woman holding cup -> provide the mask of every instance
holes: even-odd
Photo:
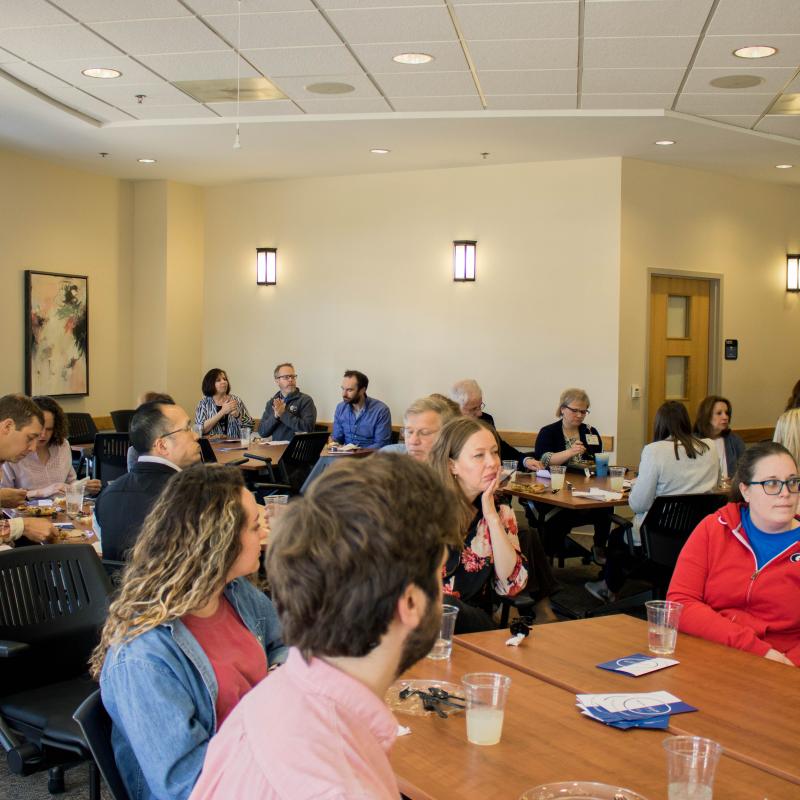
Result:
[[[683,603],[679,629],[683,632],[753,653],[789,665],[800,666],[800,544],[800,519],[796,516],[800,497],[800,477],[795,460],[784,446],[775,442],[764,442],[750,448],[740,457],[731,492],[731,502],[719,511],[706,517],[693,532],[680,554],[666,599]]]
[[[213,368],[207,372],[202,382],[203,399],[197,404],[195,422],[202,427],[202,435],[208,436],[219,435],[237,439],[242,437],[242,428],[252,431],[254,423],[243,401],[237,396],[230,392],[230,384],[226,372],[218,368]]]

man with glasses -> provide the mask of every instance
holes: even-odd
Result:
[[[94,510],[104,558],[114,560],[126,560],[128,552],[133,546],[144,521],[169,479],[179,471],[200,461],[200,448],[197,435],[192,429],[192,421],[185,410],[177,405],[151,401],[139,406],[131,421],[129,434],[132,446],[141,454],[130,471],[108,485],[99,496]]]
[[[259,426],[259,434],[263,437],[271,436],[274,441],[290,441],[295,433],[312,432],[316,423],[317,413],[313,399],[308,395],[301,392],[297,387],[298,376],[294,367],[289,361],[276,366],[273,374],[278,390],[267,402]]]

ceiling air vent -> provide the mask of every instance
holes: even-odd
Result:
[[[247,102],[271,100],[284,100],[288,97],[266,78],[262,77],[255,78],[243,78],[237,83],[235,78],[229,79],[186,81],[177,81],[173,83],[176,88],[180,89],[201,103],[234,102],[238,99],[242,102]]]

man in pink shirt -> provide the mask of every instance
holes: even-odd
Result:
[[[258,685],[236,707],[209,745],[203,769],[190,800],[308,800],[322,797],[332,800],[399,798],[399,791],[388,758],[398,724],[382,699],[395,678],[428,653],[438,635],[441,611],[441,569],[447,545],[459,546],[456,502],[428,466],[396,454],[376,454],[368,459],[336,464],[327,471],[276,521],[268,555],[268,573],[286,644],[292,645],[287,662]]]

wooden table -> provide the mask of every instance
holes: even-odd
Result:
[[[540,493],[528,492],[516,489],[510,489],[505,485],[500,487],[499,492],[518,497],[522,502],[531,500],[558,507],[575,510],[585,510],[628,505],[628,492],[624,493],[620,500],[592,500],[585,498],[575,497],[567,486],[569,482],[576,491],[587,491],[594,487],[610,491],[610,478],[587,477],[583,474],[568,471],[565,475],[565,483],[563,488],[555,493],[549,489],[550,483],[550,478],[533,478],[534,482],[543,484],[548,487],[547,491]]]
[[[512,678],[501,743],[486,747],[468,744],[463,713],[447,718],[398,715],[400,723],[411,728],[411,734],[397,739],[390,757],[403,794],[414,800],[516,800],[525,789],[544,783],[562,780],[595,780],[624,786],[642,793],[649,800],[665,800],[667,794],[666,763],[662,742],[670,734],[651,730],[616,730],[581,716],[575,706],[575,694],[515,669],[501,667],[495,660],[463,647],[455,647],[450,662],[422,660],[403,677],[434,678],[459,683],[463,674],[474,671],[504,672]],[[796,786],[757,768],[728,757],[722,757],[715,785],[715,796],[727,800],[787,800],[800,796]]]
[[[730,758],[751,765],[796,784],[800,784],[800,716],[795,712],[800,705],[800,670],[747,653],[679,633],[675,658],[682,662],[676,666],[637,678],[598,669],[596,664],[639,652],[647,653],[647,631],[645,622],[625,615],[618,615],[534,627],[532,633],[519,648],[505,647],[506,631],[495,631],[457,637],[456,642],[463,647],[496,659],[504,669],[513,669],[573,693],[586,693],[665,690],[696,707],[700,711],[673,716],[670,733],[704,736],[720,742]],[[795,786],[791,797],[800,798],[800,787]]]
[[[243,457],[246,452],[252,453],[266,458],[270,458],[273,466],[278,464],[289,444],[275,444],[268,442],[250,443],[246,448],[242,448],[238,440],[211,439],[210,442],[216,456],[218,463],[225,464]],[[265,468],[265,464],[261,461],[249,459],[244,463],[240,465],[243,470],[259,470]]]

